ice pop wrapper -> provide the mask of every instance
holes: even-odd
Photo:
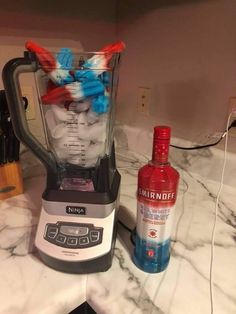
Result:
[[[108,45],[104,47],[97,53],[89,59],[83,64],[83,69],[77,70],[73,72],[72,70],[71,73],[74,77],[76,81],[92,80],[95,79],[105,71],[107,70],[108,64],[114,53],[118,53],[122,52],[125,48],[125,44],[121,41],[117,41],[117,42]]]
[[[51,80],[58,85],[64,85],[66,81],[67,82],[71,82],[74,80],[70,73],[71,68],[67,68],[70,63],[72,66],[72,60],[68,60],[73,57],[73,53],[69,53],[69,50],[64,50],[68,48],[62,48],[60,52],[59,53],[59,61],[60,59],[63,63],[63,59],[65,64],[64,68],[63,65],[58,61],[55,58],[48,50],[42,47],[36,43],[32,41],[27,41],[25,44],[26,49],[31,52],[35,53],[43,70],[47,73]]]
[[[79,101],[83,100],[88,97],[95,96],[97,96],[104,93],[105,89],[105,88],[101,81],[99,80],[92,80],[94,81],[89,81],[81,83],[79,82],[75,82],[68,84],[67,85],[58,87],[52,90],[48,93],[46,95],[42,96],[42,100],[44,104],[60,104],[65,102],[66,101]]]

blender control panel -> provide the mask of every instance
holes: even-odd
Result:
[[[60,222],[54,223],[48,223],[45,228],[44,239],[51,243],[61,247],[68,248],[73,249],[71,248],[78,249],[87,248],[95,246],[101,243],[103,234],[103,228],[100,227],[96,227],[92,224],[76,223]]]

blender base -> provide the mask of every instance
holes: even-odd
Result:
[[[83,274],[107,271],[111,267],[117,231],[117,202],[105,205],[104,206],[111,209],[106,217],[93,218],[91,217],[80,217],[50,214],[45,208],[42,208],[35,241],[35,245],[38,250],[41,260],[47,265],[52,268],[62,272]],[[92,203],[89,207],[94,206]]]
[[[108,270],[111,266],[112,264],[112,260],[114,253],[114,247],[111,251],[103,256],[99,257],[95,259],[82,262],[71,262],[59,260],[55,258],[53,258],[44,253],[39,250],[39,254],[41,259],[45,264],[54,269],[60,271],[67,273],[82,274],[87,274],[91,273],[104,272]]]

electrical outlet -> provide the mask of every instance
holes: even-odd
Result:
[[[27,98],[28,102],[28,106],[26,110],[26,116],[27,120],[34,120],[36,119],[35,104],[34,99],[34,95],[32,86],[28,86],[24,85],[26,86],[21,86],[21,92],[22,96]]]
[[[144,115],[149,116],[150,110],[150,99],[151,89],[146,87],[138,87],[138,97],[137,101],[138,105],[138,112]]]

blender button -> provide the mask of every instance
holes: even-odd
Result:
[[[66,241],[66,236],[62,235],[58,235],[56,239],[56,243],[57,242],[64,244]]]
[[[78,241],[78,239],[76,238],[69,237],[67,241],[67,244],[71,246],[76,246]]]
[[[92,242],[95,242],[99,240],[99,231],[91,231],[90,234],[90,238]]]
[[[55,232],[55,234],[58,230],[58,228],[53,226],[48,226],[47,230],[51,232]]]
[[[51,232],[51,231],[47,233],[47,237],[51,239],[54,239],[56,237],[57,233],[53,232]]]
[[[49,227],[47,230],[47,237],[53,239],[55,238],[58,232],[58,228],[54,227]]]
[[[85,245],[89,243],[89,241],[88,237],[81,237],[79,240],[79,244],[81,245]]]

